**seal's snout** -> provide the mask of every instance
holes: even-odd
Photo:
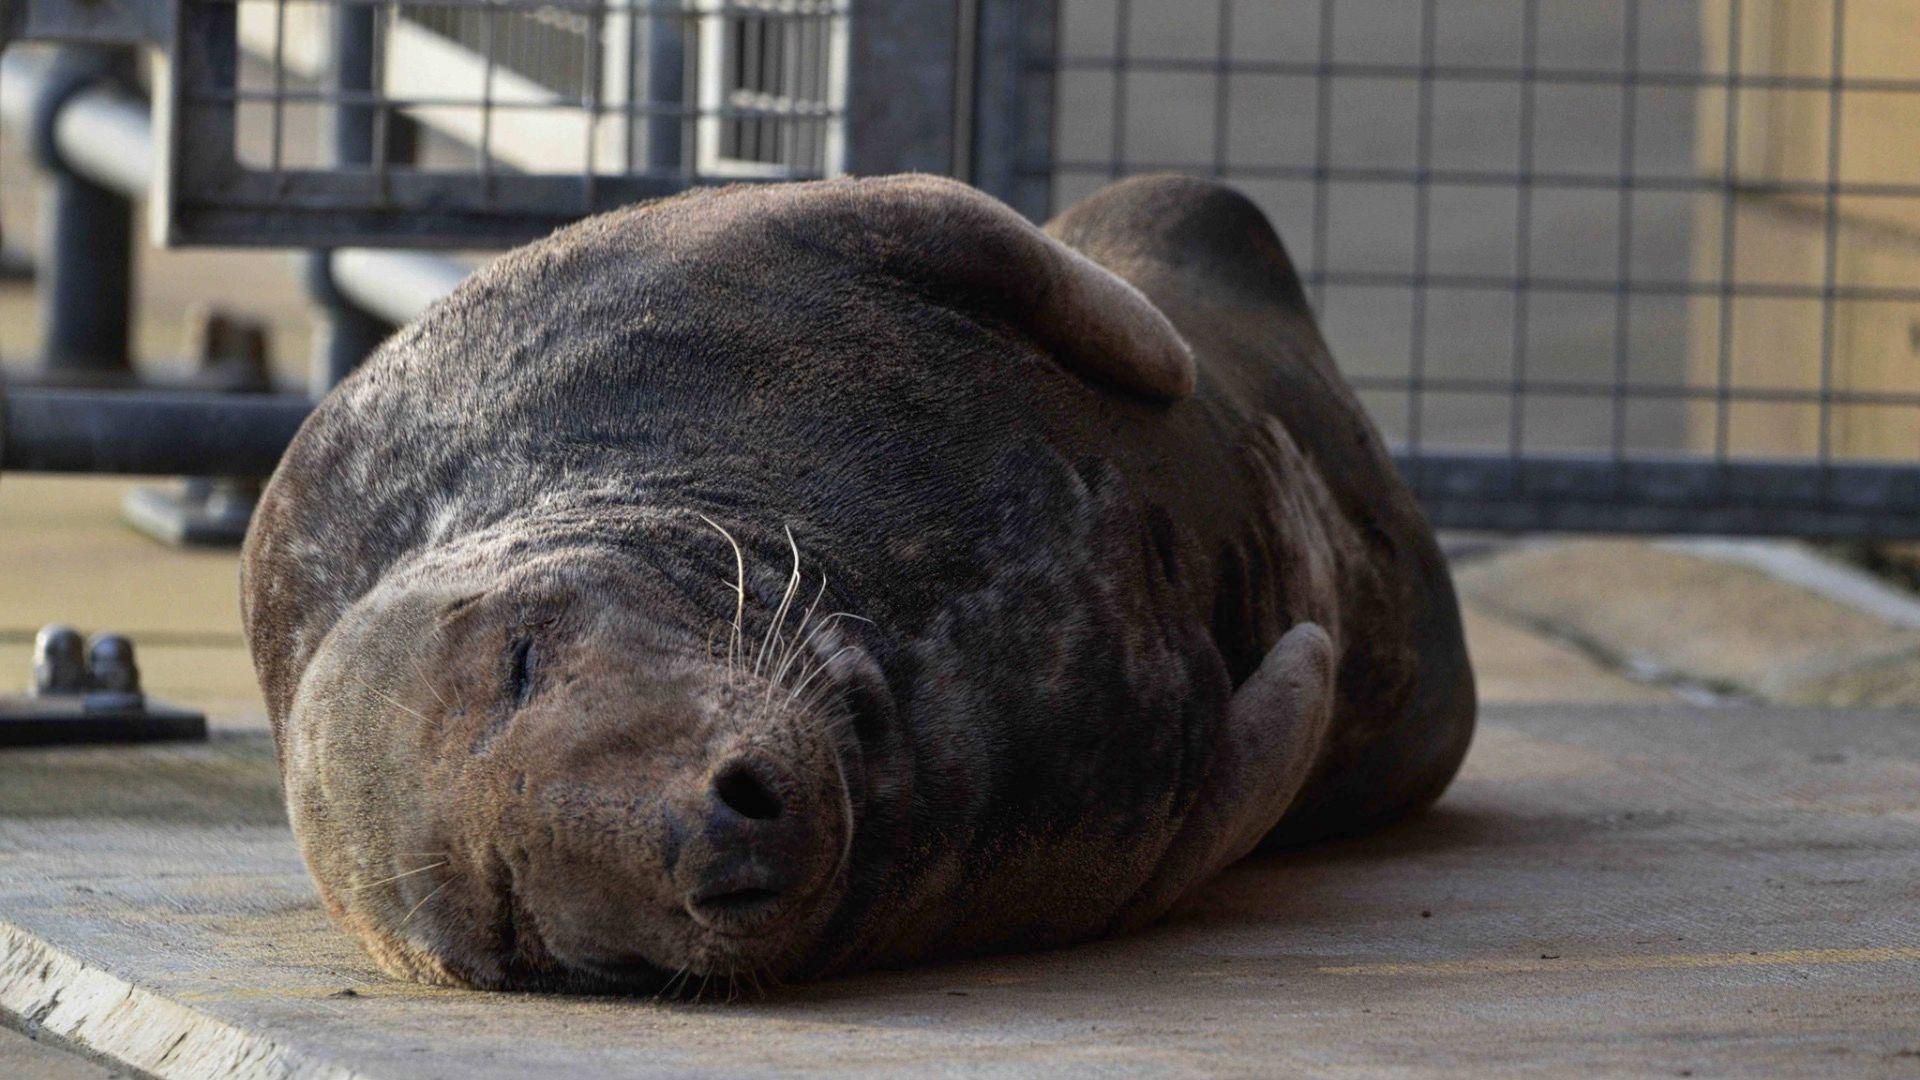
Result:
[[[702,827],[704,842],[683,853],[676,875],[685,887],[685,909],[698,924],[724,934],[752,933],[780,922],[803,897],[803,887],[818,877],[819,829],[805,806],[790,805],[793,784],[768,762],[742,757],[725,762],[715,771],[708,787]]]
[[[644,974],[779,971],[817,943],[845,852],[849,827],[842,783],[801,742],[759,728],[714,739],[655,746],[636,756],[616,743],[589,739],[562,775],[536,773],[511,811],[516,850],[525,859],[514,899],[555,960],[567,968],[619,982],[645,983]]]

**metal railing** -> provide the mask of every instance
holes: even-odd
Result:
[[[354,244],[475,247],[522,242],[581,216],[710,182],[820,178],[842,171],[847,140],[849,0],[179,0],[170,60],[167,235],[182,242],[280,246]]]
[[[472,263],[391,249],[396,246],[483,248],[528,239],[591,210],[710,181],[948,168],[951,158],[952,38],[913,32],[925,5],[902,0],[862,0],[856,17],[845,0],[590,0],[130,0],[104,8],[62,0],[0,0],[0,107],[8,134],[29,145],[51,192],[36,259],[44,344],[37,376],[0,387],[0,468],[241,475],[263,474],[311,401],[307,395],[253,396],[233,404],[234,425],[213,420],[221,398],[183,394],[139,381],[128,353],[133,202],[151,194],[159,234],[172,241],[311,246],[302,258],[318,318],[310,394],[323,394],[389,333],[463,278]],[[131,87],[131,47],[166,51],[169,94],[152,108]],[[583,155],[555,153],[554,131],[584,135]],[[53,54],[4,48],[21,39],[68,42]]]

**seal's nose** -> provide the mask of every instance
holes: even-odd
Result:
[[[713,771],[706,795],[702,828],[705,843],[687,852],[678,869],[688,914],[705,927],[728,934],[750,933],[776,922],[792,908],[797,887],[808,880],[816,827],[782,794],[793,787],[767,762],[740,756],[722,764]]]
[[[752,763],[744,759],[736,759],[717,772],[712,781],[713,796],[721,808],[749,820],[774,820],[781,816],[783,808],[781,801]]]

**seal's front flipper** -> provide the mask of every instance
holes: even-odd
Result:
[[[1207,777],[1193,806],[1150,881],[1129,902],[1118,922],[1130,926],[1156,917],[1191,887],[1248,854],[1285,814],[1306,779],[1329,724],[1334,694],[1335,656],[1327,633],[1314,622],[1294,625],[1268,653],[1258,670],[1237,690],[1212,743]]]

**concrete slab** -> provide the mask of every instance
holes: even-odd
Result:
[[[1588,654],[1494,613],[1470,601],[1462,607],[1466,638],[1482,702],[1551,703],[1651,702],[1677,700],[1666,687],[1635,680],[1599,664]]]
[[[1610,661],[1613,666],[1768,700],[1800,704],[1895,705],[1920,703],[1920,630],[1849,599],[1844,593],[1779,576],[1751,558],[1736,560],[1672,546],[1625,540],[1551,540],[1522,545],[1458,568],[1455,581],[1473,606],[1532,631],[1577,644],[1585,655]]]
[[[0,755],[0,1012],[156,1075],[583,1076],[843,1074],[1476,1075],[1916,1075],[1920,1061],[1920,723],[1900,712],[1634,706],[1493,707],[1460,783],[1430,816],[1379,835],[1239,866],[1168,923],[1133,938],[1069,950],[849,978],[723,1006],[431,991],[385,980],[323,919],[280,817],[267,739],[231,732],[202,747],[29,751]]]
[[[47,621],[67,621],[88,630],[109,627],[178,644],[239,644],[237,561],[231,551],[179,550],[155,543],[119,522],[119,499],[131,484],[125,479],[55,477],[10,473],[0,476],[0,523],[4,523],[6,566],[31,568],[31,573],[9,573],[0,578],[0,624],[9,629],[34,628]]]

